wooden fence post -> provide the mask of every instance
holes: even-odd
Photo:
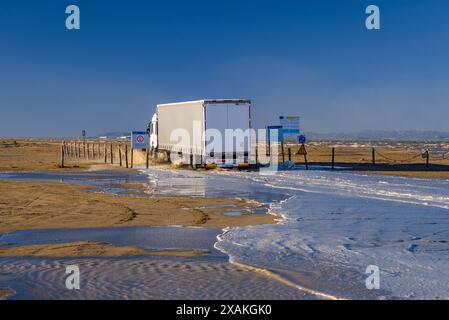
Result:
[[[100,144],[99,142],[97,148],[98,146],[98,160],[101,160],[101,155]]]
[[[281,151],[282,159],[282,163],[285,163],[285,159],[284,148],[284,144],[282,140],[281,143]]]
[[[131,157],[131,163],[130,167],[133,168],[133,156],[134,152],[132,146],[130,147]]]
[[[292,160],[291,153],[291,148],[288,148],[288,160],[291,161]]]
[[[126,142],[125,147],[125,163],[127,169],[129,167],[128,162],[128,145]]]
[[[110,147],[110,163],[112,164],[114,163],[113,158],[113,145],[111,142]]]
[[[332,170],[334,170],[335,166],[335,147],[332,147]]]
[[[375,149],[373,146],[372,151],[372,166],[374,167],[376,162],[375,155]]]
[[[122,166],[122,158],[121,145],[119,145],[119,164],[121,168]]]
[[[146,154],[146,167],[148,170],[149,166],[149,148],[147,145]]]
[[[105,141],[104,146],[104,163],[107,163],[107,145]]]
[[[65,152],[64,148],[65,142],[63,141],[61,145],[61,160],[60,167],[63,168],[64,168],[64,160]]]
[[[78,157],[81,158],[81,146],[79,142],[78,145]]]
[[[256,143],[255,152],[255,159],[256,167],[259,163],[258,158],[258,146]]]

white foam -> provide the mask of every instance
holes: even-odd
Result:
[[[300,286],[329,296],[351,298],[374,297],[425,298],[449,298],[449,251],[447,242],[449,237],[449,180],[438,180],[357,174],[349,172],[311,171],[290,170],[266,176],[251,172],[218,171],[205,173],[165,172],[169,176],[204,179],[205,195],[211,189],[220,192],[220,196],[241,196],[238,192],[245,192],[245,198],[255,195],[262,189],[270,190],[273,199],[283,194],[286,200],[269,202],[269,212],[283,217],[277,225],[269,225],[227,229],[214,246],[230,256],[231,261],[263,270],[283,270],[289,272],[320,272],[316,286]],[[379,266],[381,273],[381,291],[376,295],[365,288],[364,280],[366,267],[373,264]]]

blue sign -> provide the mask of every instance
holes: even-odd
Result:
[[[280,116],[279,118],[282,129],[283,135],[283,139],[288,139],[289,137],[292,141],[293,140],[300,134],[300,117],[298,116]]]
[[[132,148],[135,149],[146,149],[148,146],[148,142],[149,138],[148,137],[148,133],[145,131],[133,131],[131,134]]]
[[[301,144],[305,144],[306,142],[306,137],[303,135],[299,135],[298,138],[298,143]]]

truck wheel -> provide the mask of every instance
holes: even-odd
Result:
[[[158,158],[158,149],[156,148],[152,148],[152,154],[153,160],[157,160]]]

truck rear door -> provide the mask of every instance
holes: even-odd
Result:
[[[219,165],[232,166],[237,165],[244,162],[244,155],[249,149],[249,144],[248,131],[250,125],[249,116],[250,108],[249,104],[229,104],[220,103],[216,104],[206,104],[206,163],[215,163]],[[222,156],[225,152],[225,163],[222,162]],[[233,155],[235,152],[237,157],[235,162]],[[213,141],[219,137],[219,141]],[[210,138],[212,134],[214,137]]]
[[[250,122],[249,118],[250,108],[249,104],[243,104],[239,105],[235,104],[230,104],[232,105],[228,105],[228,129],[232,129],[235,133],[232,141],[227,141],[229,149],[236,153],[236,157],[235,164],[238,165],[244,163],[245,158],[244,154],[249,152],[249,130]]]

